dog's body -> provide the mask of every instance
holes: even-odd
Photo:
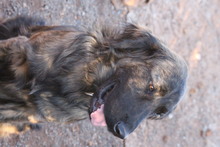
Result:
[[[1,123],[22,121],[29,125],[29,122],[53,121],[60,122],[70,122],[87,118],[89,113],[92,120],[100,116],[95,112],[101,107],[108,127],[113,134],[121,138],[132,132],[144,118],[157,118],[165,116],[173,110],[180,99],[184,90],[187,73],[187,69],[184,61],[173,53],[161,45],[157,39],[147,32],[133,25],[127,25],[122,31],[114,32],[103,30],[99,32],[90,32],[84,31],[71,27],[54,26],[54,27],[43,26],[42,23],[31,18],[23,17],[19,17],[0,24],[0,119]],[[94,93],[93,97],[87,94],[87,93]],[[100,124],[93,120],[98,126]]]

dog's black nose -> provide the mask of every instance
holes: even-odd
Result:
[[[114,125],[114,129],[115,135],[122,139],[124,139],[128,134],[127,130],[126,129],[126,124],[125,126],[124,122],[120,122],[122,121],[118,122],[118,123]]]

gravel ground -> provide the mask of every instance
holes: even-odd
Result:
[[[113,25],[119,25],[125,21],[137,23],[148,27],[150,31],[162,40],[169,48],[177,52],[186,59],[189,66],[189,74],[188,87],[184,98],[174,113],[167,118],[159,121],[153,120],[144,120],[141,124],[132,134],[123,141],[115,137],[109,133],[106,128],[93,127],[88,120],[81,121],[73,124],[43,124],[41,131],[33,131],[18,135],[13,135],[6,138],[0,139],[0,146],[5,147],[66,147],[160,147],[220,147],[220,98],[218,95],[220,92],[220,74],[219,76],[220,66],[218,64],[220,57],[220,0],[196,0],[192,1],[186,0],[171,0],[167,1],[159,0],[150,0],[149,2],[141,0],[135,7],[129,7],[117,0],[41,0],[0,0],[0,18],[9,18],[18,15],[23,14],[36,16],[44,18],[48,24],[59,25],[64,25],[91,26],[98,22],[102,22]]]

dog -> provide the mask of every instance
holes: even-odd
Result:
[[[156,38],[146,30],[134,24],[127,24],[114,30],[107,27],[92,29],[87,30],[69,26],[46,26],[43,20],[24,16],[18,17],[1,22],[0,27],[0,130],[0,134],[7,134],[7,128],[12,128],[10,133],[18,133],[26,130],[39,128],[38,123],[45,122],[72,122],[84,119],[89,117],[93,125],[100,126],[107,126],[108,130],[114,135],[122,139],[135,130],[143,119],[160,119],[165,117],[175,109],[178,103],[182,98],[185,90],[187,78],[187,64],[182,58],[166,47]]]

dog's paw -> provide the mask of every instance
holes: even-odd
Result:
[[[22,124],[18,123],[20,124],[16,123],[17,124],[9,123],[0,123],[0,137],[8,137],[10,135],[15,134],[19,134],[25,132],[29,130],[40,130],[41,128],[42,127],[38,124],[28,123],[20,123]]]

